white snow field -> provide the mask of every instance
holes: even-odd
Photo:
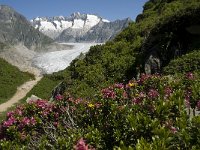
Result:
[[[73,60],[81,54],[79,53],[84,53],[88,52],[90,47],[99,44],[97,43],[65,43],[67,44],[75,46],[70,50],[66,50],[56,51],[44,53],[38,53],[33,59],[33,65],[40,69],[43,73],[48,74],[50,74],[54,72],[59,72],[57,71],[63,70],[70,65],[71,61]]]

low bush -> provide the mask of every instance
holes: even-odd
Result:
[[[198,128],[199,116],[194,116],[191,118],[187,112],[189,108],[195,110],[200,109],[200,86],[200,82],[198,74],[188,73],[184,76],[180,77],[163,77],[159,75],[142,75],[139,80],[131,80],[128,84],[117,83],[107,88],[101,90],[101,94],[96,95],[94,99],[74,99],[68,92],[63,95],[57,95],[54,101],[41,100],[31,101],[27,104],[17,107],[16,110],[12,111],[7,114],[7,119],[1,123],[0,129],[1,149],[14,149],[18,148],[31,149],[74,149],[78,150],[83,149],[134,149],[185,149],[200,148],[198,141],[198,136],[199,132]]]

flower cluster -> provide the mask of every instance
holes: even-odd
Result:
[[[115,99],[116,95],[115,91],[111,88],[107,88],[102,90],[103,98],[108,98]]]
[[[92,148],[87,144],[86,143],[84,139],[82,138],[80,139],[79,139],[77,143],[74,147],[75,150],[94,150],[96,149]]]

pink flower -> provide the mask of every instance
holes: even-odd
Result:
[[[82,137],[77,143],[75,147],[75,150],[89,150],[88,147],[89,146],[85,143],[85,139],[84,141]]]
[[[140,104],[142,101],[142,99],[138,97],[134,98],[133,98],[132,102],[134,103],[132,104]]]
[[[128,98],[128,95],[126,91],[124,91],[123,94],[123,98],[126,99]]]
[[[151,98],[157,98],[159,95],[158,91],[154,89],[150,89],[148,93],[148,97]]]
[[[31,121],[30,120],[28,117],[25,117],[21,120],[21,124],[26,125],[30,125]]]
[[[178,131],[177,128],[176,128],[172,126],[171,125],[170,129],[173,134],[174,134]]]
[[[59,123],[57,122],[53,122],[54,127],[58,127],[58,125]]]
[[[124,88],[124,84],[122,83],[116,83],[114,86],[114,88],[123,89]]]
[[[191,80],[195,79],[194,74],[192,72],[188,72],[187,74],[186,72],[186,78],[190,80]]]
[[[75,100],[74,101],[75,104],[79,104],[83,102],[83,99],[80,98]]]
[[[16,109],[15,112],[17,115],[22,116],[22,112],[23,114],[22,110],[18,109]]]
[[[114,89],[108,88],[102,90],[103,98],[108,98],[115,99],[116,95],[114,91],[112,90]]]
[[[57,119],[59,118],[59,113],[57,111],[54,115],[54,118]]]
[[[196,106],[199,111],[200,109],[200,100],[198,101]]]
[[[187,108],[190,108],[190,101],[191,91],[189,90],[188,89],[185,93],[185,104]]]
[[[142,74],[139,80],[138,79],[138,84],[141,85],[148,79],[151,77],[150,75],[146,74]]]
[[[8,120],[3,122],[3,126],[6,127],[12,126],[15,122],[16,124],[16,120],[12,115]]]
[[[57,96],[56,94],[56,98],[55,96],[56,100],[58,100],[58,101],[63,99],[64,97],[62,95],[58,94]]]
[[[165,87],[164,92],[164,97],[165,99],[169,98],[173,91],[171,87]]]
[[[14,112],[12,111],[7,113],[7,118],[9,118],[14,115]]]
[[[34,117],[31,117],[30,122],[33,126],[36,124],[36,121]]]
[[[97,109],[101,107],[103,105],[100,103],[96,103],[94,104]]]

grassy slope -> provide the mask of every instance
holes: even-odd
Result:
[[[28,73],[22,72],[17,68],[16,67],[9,64],[5,61],[2,59],[0,59],[0,103],[2,103],[6,101],[13,96],[13,95],[16,91],[18,86],[29,80],[34,77],[32,75]]]

